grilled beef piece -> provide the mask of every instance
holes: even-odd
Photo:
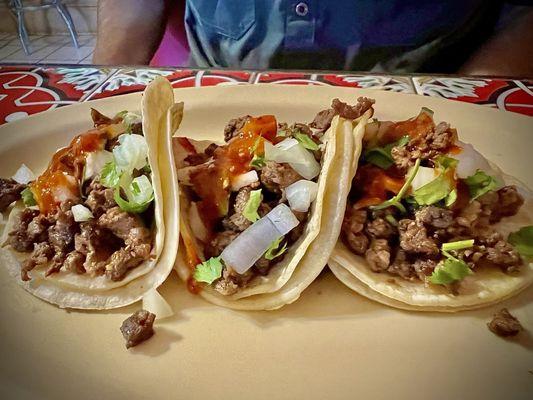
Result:
[[[133,347],[148,339],[154,335],[153,325],[156,315],[145,310],[139,310],[125,320],[123,322],[120,328],[121,333],[126,341],[126,348]]]
[[[388,244],[386,239],[376,239],[371,242],[369,249],[365,253],[365,257],[369,265],[371,270],[375,272],[383,272],[387,270],[389,266],[391,257],[391,250]]]
[[[208,258],[212,257],[216,257],[220,255],[226,246],[227,247],[240,233],[230,230],[224,231],[217,234],[205,248],[206,256]]]
[[[226,268],[223,269],[221,278],[216,281],[214,285],[214,289],[220,293],[224,295],[231,295],[236,293],[239,289],[239,288],[243,287],[253,278],[253,274],[252,270],[248,270],[243,274],[238,274],[230,268]]]
[[[359,255],[364,255],[369,245],[369,238],[362,232],[364,228],[367,218],[367,214],[366,210],[358,210],[352,207],[347,210],[343,221],[342,230],[344,234],[343,237],[345,242],[352,251]]]
[[[523,328],[517,318],[510,314],[507,308],[504,308],[497,312],[494,316],[491,322],[487,323],[489,330],[499,336],[504,337],[508,337],[517,335]]]
[[[8,179],[0,178],[0,212],[5,211],[8,206],[21,198],[21,193],[26,187],[26,185],[20,184],[12,179]]]
[[[272,161],[268,161],[262,169],[260,173],[260,181],[267,190],[274,193],[281,194],[282,190],[293,183],[303,178],[293,169],[287,164],[282,164]]]
[[[486,250],[486,260],[492,263],[509,272],[515,270],[522,262],[519,253],[515,250],[513,246],[504,240],[500,240],[492,247],[488,247]]]
[[[193,153],[186,156],[184,160],[185,165],[190,166],[194,166],[199,165],[204,163],[212,157],[215,151],[219,146],[212,142],[203,152],[199,153]]]
[[[490,218],[490,222],[493,223],[497,222],[503,217],[512,216],[516,214],[520,208],[524,203],[524,199],[517,190],[516,186],[505,186],[497,191],[498,195],[498,201],[495,206],[493,210]]]
[[[399,170],[406,171],[410,166],[414,165],[416,159],[430,159],[440,154],[452,145],[455,141],[456,135],[456,131],[450,128],[450,125],[442,121],[431,131],[426,135],[422,135],[411,138],[408,144],[402,147],[394,147],[391,151],[391,155],[396,165]]]
[[[228,142],[234,137],[238,136],[238,135],[240,131],[243,127],[248,119],[252,117],[248,115],[233,119],[231,119],[228,123],[224,129],[224,138],[226,142]]]
[[[16,215],[16,219],[14,223],[14,230],[8,233],[8,244],[12,246],[14,250],[21,252],[29,252],[33,250],[34,238],[32,233],[28,233],[28,228],[34,217],[38,215],[39,211],[27,208],[26,208]]]
[[[98,219],[98,225],[110,231],[116,236],[124,241],[125,246],[113,253],[106,266],[106,276],[113,281],[119,281],[124,277],[128,270],[137,266],[145,260],[149,259],[151,247],[151,237],[150,232],[144,225],[139,216],[130,214],[122,211],[118,206],[110,209]]]
[[[68,202],[61,205],[61,207],[53,217],[54,222],[48,230],[48,241],[52,246],[54,250],[54,255],[51,265],[47,271],[46,276],[59,271],[63,265],[68,253],[74,249],[74,238],[79,229],[78,225],[74,220],[71,208],[72,204]]]
[[[78,274],[82,274],[86,272],[85,267],[84,269],[85,256],[81,253],[75,250],[66,256],[63,264],[63,268],[69,272],[73,272]]]
[[[93,219],[80,224],[80,233],[75,235],[75,250],[84,256],[83,269],[92,276],[102,275],[105,271],[105,267],[108,259],[112,254],[123,246],[123,241],[115,236],[109,231],[97,225],[97,221]]]
[[[320,132],[325,132],[329,127],[334,116],[338,115],[344,118],[351,119],[356,119],[363,115],[367,110],[371,109],[375,101],[365,97],[359,97],[356,104],[352,106],[340,101],[339,99],[333,99],[330,109],[321,111],[316,115],[313,121],[308,125],[311,127],[316,129]]]
[[[396,232],[396,228],[386,221],[384,218],[379,217],[367,222],[366,227],[366,232],[371,236],[376,238],[380,238],[387,239],[392,237]]]
[[[412,267],[415,272],[420,280],[424,281],[426,277],[431,275],[437,265],[437,261],[430,259],[417,258],[413,263]]]
[[[387,272],[391,274],[396,275],[408,280],[412,279],[414,275],[414,271],[412,265],[407,258],[406,252],[401,249],[397,249],[396,254],[394,260],[390,266],[388,267]]]
[[[399,227],[400,245],[402,249],[409,253],[423,254],[429,256],[438,254],[439,250],[435,242],[432,238],[428,237],[426,228],[421,223],[414,220],[404,219],[399,221]]]
[[[95,179],[89,184],[87,191],[87,198],[85,202],[87,206],[92,212],[95,218],[99,217],[104,213],[111,208],[116,206],[116,203],[114,199],[114,192],[112,188],[107,188],[101,184]]]
[[[427,206],[421,208],[415,212],[415,219],[420,222],[429,227],[436,228],[447,228],[452,225],[453,221],[453,212],[450,210],[434,206]]]
[[[31,279],[28,273],[36,267],[47,264],[50,259],[54,256],[54,251],[51,245],[47,242],[43,242],[41,243],[36,243],[31,257],[24,261],[21,268],[21,279],[24,281],[28,281]]]

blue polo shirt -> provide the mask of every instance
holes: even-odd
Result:
[[[210,66],[257,69],[276,68],[295,68],[336,69],[408,72],[422,69],[429,62],[441,59],[444,66],[464,58],[460,49],[476,43],[482,35],[490,32],[482,25],[494,25],[495,3],[481,0],[400,0],[396,1],[360,0],[187,0],[185,23],[193,64],[202,67]]]

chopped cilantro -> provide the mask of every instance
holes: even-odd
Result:
[[[497,180],[493,177],[488,175],[483,171],[478,169],[474,175],[467,177],[464,181],[468,186],[471,199],[473,200],[483,195],[488,192],[493,190],[497,188],[498,184]]]
[[[461,280],[468,275],[472,274],[472,272],[468,266],[464,261],[453,258],[448,258],[439,264],[435,269],[429,279],[430,282],[434,284],[449,284]]]
[[[278,239],[273,241],[265,253],[264,256],[267,260],[272,260],[277,257],[283,254],[287,249],[287,245],[285,242],[284,244],[280,249],[279,246],[284,237],[283,236]]]
[[[204,282],[210,284],[216,280],[221,277],[222,273],[223,266],[220,257],[213,257],[197,265],[194,271],[193,278],[198,282]]]
[[[387,169],[394,164],[391,154],[391,150],[395,147],[403,147],[409,142],[410,138],[409,136],[405,135],[395,142],[389,144],[382,147],[376,147],[368,149],[365,153],[364,157],[366,161],[375,165],[383,169]]]
[[[105,164],[102,170],[100,177],[100,181],[104,186],[109,187],[115,187],[119,184],[120,178],[120,173],[114,161],[112,161]]]
[[[457,167],[458,161],[459,160],[444,155],[440,155],[434,159],[435,163],[440,167],[445,170],[451,168],[455,169]]]
[[[255,153],[250,163],[250,166],[256,169],[260,169],[266,165],[266,161],[264,156],[260,156],[256,154]]]
[[[509,243],[511,243],[520,254],[523,257],[529,259],[533,258],[533,226],[527,226],[522,228],[516,232],[511,233],[508,238]]]
[[[436,203],[441,200],[446,198],[450,193],[453,189],[452,184],[445,174],[442,174],[430,182],[419,188],[413,192],[413,196],[416,202],[420,205],[431,205]]]
[[[309,136],[304,133],[300,132],[295,132],[294,136],[299,143],[305,148],[312,151],[318,150],[319,148],[318,144],[313,141]]]
[[[22,200],[25,206],[30,207],[30,206],[34,206],[37,204],[34,197],[30,187],[26,187],[21,193]]]
[[[474,244],[474,239],[470,239],[468,240],[464,240],[452,242],[443,243],[442,246],[442,251],[460,250],[468,248],[471,248]]]
[[[257,211],[261,202],[262,198],[261,189],[257,190],[251,190],[249,198],[245,205],[244,209],[242,213],[245,218],[250,221],[253,222],[257,221],[260,217]]]

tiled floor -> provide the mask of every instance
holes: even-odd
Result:
[[[96,36],[90,35],[78,35],[79,49],[75,48],[69,36],[34,35],[30,35],[31,54],[26,55],[23,50],[18,36],[10,33],[0,33],[0,63],[16,63],[71,64],[91,64],[96,40]]]

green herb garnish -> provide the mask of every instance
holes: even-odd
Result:
[[[395,147],[403,147],[409,142],[410,138],[408,135],[402,137],[397,141],[389,144],[382,147],[377,147],[371,148],[366,151],[364,155],[364,159],[368,162],[373,164],[383,169],[387,169],[395,163],[391,155],[391,150]]]
[[[523,257],[529,259],[533,258],[533,226],[527,226],[522,228],[516,232],[511,233],[508,238],[509,243],[513,245],[516,250]]]
[[[498,181],[493,177],[488,175],[483,171],[478,169],[474,175],[467,177],[464,181],[468,186],[471,199],[473,200],[487,193],[488,192],[496,189],[498,185]]]
[[[272,260],[277,257],[283,254],[287,249],[287,243],[283,243],[285,244],[279,249],[278,249],[280,244],[284,237],[283,236],[278,239],[273,241],[265,253],[264,256],[267,260]]]
[[[309,136],[304,133],[300,132],[295,132],[294,136],[299,143],[305,148],[312,151],[318,150],[319,148],[318,144],[313,141]]]
[[[213,257],[197,265],[195,269],[193,274],[193,278],[198,282],[204,282],[210,284],[221,277],[222,273],[223,265],[221,261],[220,257]]]
[[[30,187],[26,187],[21,193],[21,197],[23,202],[26,207],[34,206],[37,204],[34,197],[33,192],[32,192]]]
[[[253,223],[253,222],[257,221],[260,217],[258,213],[258,209],[260,205],[262,197],[261,191],[263,190],[259,189],[260,190],[251,190],[249,198],[245,205],[242,215],[248,220]]]

